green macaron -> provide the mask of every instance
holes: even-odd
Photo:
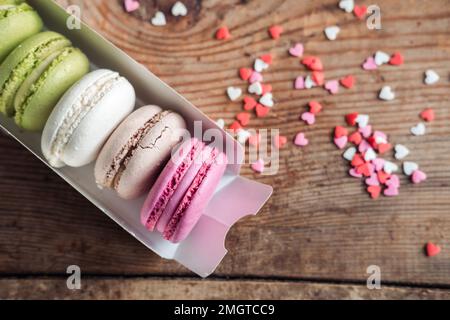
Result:
[[[49,31],[37,34],[29,38],[14,50],[0,66],[0,111],[9,116],[14,116],[17,124],[27,130],[37,131],[43,128],[49,115],[61,96],[89,70],[89,61],[81,51],[71,46],[71,42],[63,36],[57,33]]]
[[[0,0],[0,63],[4,60],[11,51],[24,40],[37,33],[42,29],[43,23],[36,11],[29,5],[18,0]]]

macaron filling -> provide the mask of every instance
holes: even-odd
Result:
[[[128,141],[121,149],[112,162],[109,170],[107,171],[105,180],[103,184],[105,186],[117,188],[120,181],[120,177],[125,170],[128,163],[132,157],[135,151],[138,147],[143,139],[153,127],[157,124],[166,116],[172,112],[166,110],[157,113],[145,123],[143,127],[136,131]]]
[[[68,110],[64,120],[58,128],[51,144],[51,155],[50,164],[57,164],[63,151],[65,146],[68,144],[73,133],[82,121],[93,108],[102,100],[104,96],[108,94],[117,83],[126,79],[119,76],[119,74],[115,72],[111,72],[104,75],[89,86],[85,92],[79,96],[72,106]]]

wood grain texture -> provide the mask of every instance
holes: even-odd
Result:
[[[321,284],[305,282],[252,281],[242,280],[207,280],[201,281],[194,279],[175,279],[115,278],[93,278],[82,280],[80,290],[67,290],[65,278],[53,279],[46,278],[28,279],[17,279],[13,278],[0,280],[0,299],[134,299],[159,299],[163,300],[184,299],[200,300],[207,299],[232,300],[237,299],[248,299],[252,300],[265,299],[295,299],[299,300],[316,299],[450,299],[450,292],[443,290],[434,289],[382,286],[381,290],[370,290],[360,285]]]
[[[83,3],[83,19],[89,24],[176,89],[214,119],[223,118],[229,123],[242,106],[229,102],[224,90],[229,85],[245,87],[237,76],[238,68],[251,65],[254,58],[263,53],[272,52],[276,61],[264,78],[273,85],[277,105],[266,119],[251,119],[253,128],[277,128],[290,138],[301,129],[309,136],[310,144],[304,151],[290,144],[281,151],[279,172],[272,176],[260,176],[252,173],[248,166],[243,167],[243,175],[274,186],[274,195],[258,216],[239,222],[229,234],[226,245],[229,252],[215,274],[223,276],[268,277],[365,281],[367,266],[374,264],[381,267],[383,281],[404,284],[450,285],[450,84],[450,4],[449,0],[407,1],[377,0],[382,12],[383,30],[369,31],[364,23],[338,9],[336,0],[312,1],[285,0],[255,1],[212,0],[190,2],[191,14],[185,18],[170,18],[166,27],[156,28],[138,18],[150,18],[153,6],[145,5],[142,12],[126,14],[118,1],[94,1],[60,0],[62,4]],[[134,275],[183,275],[191,273],[174,262],[163,260],[144,248],[10,138],[0,136],[0,272],[4,274],[61,274],[69,264],[78,264],[87,274]],[[415,187],[402,178],[401,195],[394,199],[369,200],[359,181],[347,177],[345,162],[330,141],[333,126],[343,123],[343,115],[351,110],[369,114],[374,127],[389,133],[393,142],[406,144],[412,151],[411,160],[417,161],[428,175],[428,181]],[[293,78],[306,72],[297,59],[287,57],[287,49],[297,41],[304,42],[307,54],[319,55],[324,63],[328,78],[336,78],[352,73],[357,77],[356,87],[332,97],[319,88],[302,92],[292,90]],[[377,49],[388,52],[401,51],[407,63],[400,67],[385,66],[374,72],[363,72],[360,63]],[[424,137],[411,137],[408,129],[419,121],[417,115],[426,105],[436,109],[437,118]],[[297,118],[310,99],[318,99],[326,106],[316,125],[306,128]],[[391,102],[379,102],[376,94],[383,85],[392,85],[398,98]],[[324,38],[323,27],[337,23],[343,29],[337,41],[329,42]],[[423,244],[432,240],[444,248],[439,256],[427,259],[423,253]],[[423,71],[433,67],[441,76],[441,82],[432,86],[423,85]],[[213,37],[216,28],[225,23],[234,35],[230,41],[218,42]],[[282,24],[286,31],[279,41],[270,40],[266,28],[275,23]],[[158,1],[168,13],[169,1]]]

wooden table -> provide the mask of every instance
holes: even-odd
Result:
[[[155,2],[167,13],[174,1],[152,1],[133,14],[124,13],[119,0],[82,1],[84,20],[176,89],[214,119],[223,118],[229,123],[242,106],[226,99],[225,88],[232,85],[244,87],[237,75],[238,68],[251,65],[254,58],[263,53],[272,52],[276,61],[264,77],[272,84],[278,104],[266,119],[252,119],[251,125],[256,128],[278,128],[291,139],[300,129],[307,133],[311,144],[302,150],[291,143],[281,150],[279,172],[271,177],[254,174],[247,165],[243,167],[243,175],[273,185],[275,193],[258,215],[239,222],[231,231],[226,242],[229,253],[215,273],[208,280],[201,280],[175,262],[161,259],[140,244],[14,141],[6,136],[0,136],[0,298],[310,298],[450,298],[450,0],[408,1],[377,0],[382,16],[382,31],[369,31],[365,24],[337,8],[337,0],[307,1],[289,0],[253,1],[221,0],[188,0],[189,17],[175,19],[168,15],[168,26],[156,28],[145,22],[153,15]],[[402,176],[401,196],[373,201],[366,195],[362,183],[346,176],[347,165],[331,142],[332,127],[344,123],[343,115],[351,110],[369,114],[374,127],[390,134],[391,141],[407,145],[412,151],[410,159],[419,163],[428,176],[426,183],[415,186]],[[307,54],[320,56],[330,79],[352,74],[357,78],[356,88],[332,96],[319,89],[298,92],[292,89],[293,78],[306,72],[296,59],[287,57],[287,49],[296,41],[304,42]],[[402,67],[384,66],[373,72],[362,71],[361,61],[377,50],[403,52],[406,62]],[[412,137],[408,129],[418,122],[418,113],[427,106],[435,108],[437,120],[429,125],[425,137]],[[298,116],[312,98],[321,101],[325,107],[315,126],[307,127],[298,120]],[[80,265],[83,277],[82,290],[70,291],[65,288],[66,268],[72,264]],[[366,269],[370,264],[381,267],[382,290],[368,290]],[[392,102],[380,102],[376,95],[383,85],[392,85],[398,97]],[[440,83],[431,86],[423,85],[423,72],[431,67],[441,75]],[[219,25],[227,25],[234,36],[228,42],[214,40],[214,32]],[[337,23],[342,29],[337,42],[324,39],[323,28]],[[440,255],[428,259],[423,252],[423,246],[429,240],[443,247]],[[267,28],[275,23],[284,25],[285,32],[280,40],[274,41],[267,36]],[[81,2],[60,0],[63,5]]]

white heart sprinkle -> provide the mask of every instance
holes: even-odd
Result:
[[[368,115],[361,114],[359,115],[358,115],[355,121],[358,123],[359,128],[365,128],[368,124],[370,119]]]
[[[175,16],[186,16],[188,12],[187,8],[186,7],[182,2],[178,1],[173,5],[173,6],[171,10],[172,15]]]
[[[341,0],[339,3],[339,8],[343,10],[348,13],[349,13],[353,12],[354,8],[354,0]]]
[[[351,147],[347,149],[343,154],[343,158],[349,161],[352,161],[356,152],[357,151],[355,147]]]
[[[381,100],[390,101],[395,99],[395,94],[390,86],[384,86],[381,90],[379,94],[379,97]]]
[[[255,60],[254,65],[254,69],[255,71],[260,73],[269,68],[269,65],[263,61],[264,60],[258,58],[258,59]]]
[[[308,75],[305,79],[304,83],[304,87],[307,89],[310,89],[316,85],[316,84],[311,77],[311,76]]]
[[[428,69],[430,70],[426,70],[425,74],[425,78],[424,80],[425,84],[430,85],[437,83],[439,81],[440,77],[434,70]]]
[[[424,123],[418,123],[418,124],[410,129],[411,133],[416,136],[421,136],[425,134],[426,132],[426,127]]]
[[[274,103],[273,101],[273,97],[272,93],[266,93],[260,98],[259,102],[263,105],[267,107],[273,107]]]
[[[364,159],[367,161],[371,161],[377,158],[375,151],[371,148],[368,148],[364,155]]]
[[[252,94],[261,95],[262,95],[263,91],[263,89],[260,82],[256,82],[252,84],[248,87],[248,92]]]
[[[221,119],[221,118],[216,121],[217,126],[221,128],[222,129],[224,129],[225,125],[225,123],[224,119]]]
[[[151,23],[155,26],[162,26],[166,25],[166,19],[164,13],[160,11],[157,11],[154,16],[151,20]]]
[[[375,54],[375,55],[374,59],[377,66],[382,66],[380,65],[386,64],[389,62],[391,57],[386,53],[382,51],[377,51]]]
[[[405,161],[403,164],[403,170],[405,174],[405,175],[410,176],[412,175],[414,171],[418,170],[419,168],[418,164],[414,162]]]
[[[248,131],[244,129],[241,129],[237,131],[237,139],[239,143],[244,144],[245,144],[247,140],[248,140],[251,135],[252,134]]]
[[[230,100],[233,101],[237,100],[242,94],[242,90],[240,88],[232,87],[228,87],[227,89],[227,93]]]
[[[398,145],[395,145],[395,157],[398,161],[399,160],[403,159],[408,156],[410,152],[408,148],[405,146],[400,144],[396,144]]]
[[[340,31],[340,28],[337,26],[332,26],[325,28],[324,32],[327,38],[332,41],[336,40],[338,35]]]
[[[394,163],[389,161],[385,161],[383,168],[384,171],[388,174],[392,174],[394,172],[398,171],[398,166]]]

